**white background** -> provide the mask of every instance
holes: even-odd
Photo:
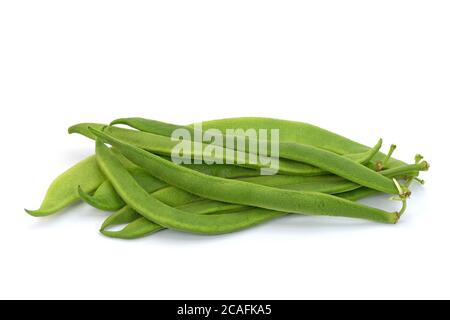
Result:
[[[246,299],[355,298],[450,298],[450,213],[448,207],[448,110],[450,103],[450,5],[448,1],[90,1],[1,1],[0,6],[0,45],[1,179],[2,209],[0,215],[0,298],[177,298],[181,299],[214,298]],[[372,146],[380,136],[385,139],[385,151],[390,143],[398,144],[397,157],[409,161],[420,151],[430,161],[432,170],[424,175],[426,186],[415,188],[408,212],[397,226],[392,226],[348,220],[294,216],[236,234],[213,237],[197,236],[168,231],[137,241],[112,240],[100,235],[98,229],[106,214],[81,205],[53,217],[38,219],[25,215],[23,208],[37,208],[52,178],[93,151],[92,141],[66,134],[67,127],[78,122],[104,122],[126,116],[140,116],[181,124],[217,118],[244,116],[264,116],[310,122]],[[383,200],[386,196],[368,202],[393,209],[399,204]]]

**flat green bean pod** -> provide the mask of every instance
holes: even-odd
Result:
[[[246,219],[242,219],[243,213],[222,215],[207,216],[188,214],[167,205],[148,194],[133,178],[120,162],[115,158],[113,153],[103,144],[98,142],[96,148],[97,160],[102,170],[111,182],[116,190],[127,203],[135,210],[148,219],[153,221],[164,227],[176,230],[201,234],[222,234],[241,230],[268,220],[272,219],[276,214],[269,210],[262,212],[260,210],[256,213],[249,211],[245,213]]]
[[[104,182],[105,178],[97,164],[95,156],[91,156],[75,165],[59,176],[52,182],[40,207],[38,210],[26,210],[26,212],[33,216],[39,217],[51,215],[75,203],[80,200],[77,189],[81,185],[86,192],[91,192],[95,190]]]
[[[101,128],[107,133],[116,138],[159,155],[171,156],[174,149],[179,143],[166,136],[162,136],[150,133],[131,130],[109,126],[105,126],[101,124],[96,124],[95,129]],[[301,175],[309,176],[327,174],[327,171],[315,166],[315,163],[303,163],[294,159],[283,158],[283,152],[292,158],[299,150],[288,151],[296,144],[289,143],[281,144],[281,159],[279,159],[279,172],[284,174]],[[250,161],[250,154],[242,151],[236,151],[234,155],[234,163],[240,166],[256,169],[264,168],[268,167],[270,162],[267,157],[261,157],[256,164]],[[212,155],[205,153],[197,153],[197,148],[204,150],[209,145],[193,142],[191,151],[187,150],[187,156],[193,159],[198,158],[203,158],[207,161],[213,161],[226,162],[226,148],[222,148],[222,156]],[[360,163],[366,163],[371,160],[381,147],[382,141],[380,140],[373,148],[361,153],[349,155],[344,155],[352,161]],[[79,124],[70,128],[68,132],[75,133],[80,133],[91,139],[92,135],[86,134],[86,129],[90,124]],[[245,159],[245,163],[239,163],[237,159]],[[331,152],[326,153],[331,155]]]
[[[282,142],[291,142],[310,145],[325,149],[329,151],[343,155],[348,154],[353,154],[362,153],[367,151],[371,148],[337,134],[319,127],[307,123],[285,120],[268,118],[252,117],[242,117],[240,118],[232,118],[207,121],[201,123],[204,130],[213,129],[221,130],[223,133],[228,129],[239,128],[244,130],[251,129],[257,130],[262,129],[270,130],[271,129],[280,129],[280,137]],[[403,165],[405,165],[405,163],[396,159],[391,158],[386,169]],[[375,161],[381,161],[387,158],[385,154],[379,152],[374,158]]]
[[[108,237],[124,239],[136,239],[165,229],[208,235],[231,233],[291,214],[346,217],[391,224],[395,224],[406,210],[406,201],[411,194],[409,187],[414,181],[423,182],[419,177],[420,172],[428,170],[429,166],[420,154],[415,157],[415,164],[409,165],[392,157],[397,145],[391,145],[388,154],[381,153],[382,139],[371,148],[334,133],[306,123],[266,118],[235,118],[214,120],[183,126],[140,118],[121,118],[108,124],[94,123],[81,123],[69,128],[69,133],[78,133],[96,142],[96,154],[78,163],[56,178],[50,186],[38,210],[26,210],[30,215],[38,217],[51,215],[81,200],[101,210],[114,212],[102,223],[100,232]],[[401,211],[389,212],[362,204],[356,201],[378,193],[391,194],[390,199],[402,201]],[[128,125],[128,129],[115,125]]]
[[[98,166],[95,156],[91,156],[78,163],[66,171],[55,179],[50,186],[42,203],[39,210],[24,210],[32,216],[39,217],[46,216],[54,214],[71,205],[81,200],[78,190],[79,186],[87,193],[92,193],[106,181]],[[119,153],[113,150],[115,154],[128,170],[131,170],[137,167]],[[106,187],[102,191],[104,195],[107,192]],[[111,196],[110,192],[107,197]]]
[[[289,142],[280,142],[279,147],[279,153],[282,158],[295,161],[309,165],[313,168],[316,167],[326,172],[330,172],[345,178],[356,183],[384,192],[394,194],[398,194],[398,189],[394,182],[363,166],[355,164],[354,159],[349,159],[340,156],[335,153],[309,145]],[[140,119],[137,120],[133,119],[124,119],[113,121],[113,123],[123,123],[142,130],[151,131],[153,127],[161,128],[164,123],[150,120]],[[366,151],[361,162],[366,162],[375,156],[378,152],[382,144],[381,138],[372,150]],[[166,134],[177,127],[171,124],[166,124],[168,128]],[[194,135],[194,129],[190,130]]]
[[[336,153],[343,155],[360,154],[367,152],[370,148],[347,138],[319,127],[306,123],[278,119],[254,117],[242,117],[240,118],[231,118],[207,121],[195,124],[202,126],[203,130],[215,129],[221,131],[224,135],[228,129],[241,129],[245,131],[251,129],[258,131],[259,129],[270,130],[275,129],[279,130],[281,143],[287,142],[311,145]],[[153,132],[162,135],[170,136],[175,129],[180,128],[194,128],[194,124],[186,126],[180,126],[142,118],[122,118],[113,121],[111,124],[124,124],[142,131]],[[385,169],[398,166],[405,165],[405,163],[391,157],[389,164]],[[386,158],[385,154],[378,152],[374,157],[374,161],[380,161]]]
[[[353,183],[336,176],[318,176],[310,177],[277,175],[275,176],[263,176],[244,178],[238,178],[240,180],[257,184],[291,190],[319,192],[331,194],[337,194],[352,191],[361,187],[357,184]],[[211,212],[234,210],[243,206],[210,200],[206,200],[182,191],[172,187],[167,187],[153,194],[158,200],[173,206],[186,206],[181,209],[187,208],[187,211],[195,212],[196,205],[199,211],[208,213]],[[387,177],[394,178],[406,178],[416,176],[419,171],[426,171],[429,165],[424,161],[417,164],[407,165],[386,170],[379,173]],[[107,219],[102,227],[102,229],[114,224],[124,224],[132,221],[123,222],[120,216],[122,214],[120,211]],[[114,223],[117,218],[119,223]]]
[[[115,213],[105,220],[101,228],[101,232],[108,237],[124,239],[134,239],[143,237],[154,233],[161,230],[160,226],[144,218],[128,206]],[[166,203],[169,201],[180,210],[200,214],[225,213],[235,210],[235,211],[246,210],[243,206],[210,200],[200,200],[195,197],[191,199],[184,197],[180,199],[172,192],[175,188],[171,187],[162,190],[154,195],[160,200]],[[315,190],[312,183],[316,181],[322,190],[330,183],[333,184],[333,178],[343,180],[342,178],[323,176],[316,177],[282,176],[274,176],[272,177],[244,178],[243,180],[250,182],[257,179],[260,184],[272,185],[281,184],[288,182],[306,183],[307,187],[301,189],[308,190]],[[419,163],[411,165],[407,165],[386,170],[381,172],[384,176],[403,178],[415,177],[419,171],[424,171],[428,170],[428,163],[424,161]],[[377,191],[367,188],[358,188],[354,190],[337,194],[336,196],[353,201],[359,200],[377,193]],[[116,231],[106,230],[113,225],[120,225],[127,224],[122,230]],[[327,188],[333,189],[331,185]],[[288,189],[292,186],[286,186]],[[329,177],[331,180],[327,181]]]
[[[137,220],[144,217],[127,205],[122,208],[116,212],[110,215],[103,223],[100,229],[101,233],[102,232],[106,229],[111,226],[118,225],[128,224]]]
[[[93,195],[86,192],[80,186],[78,189],[79,195],[82,200],[95,208],[106,211],[115,211],[119,210],[125,206],[124,202],[117,193],[109,181],[104,181]],[[190,165],[189,168],[209,175],[213,175],[225,178],[233,178],[245,176],[252,177],[260,174],[257,171],[236,166],[228,167],[225,165],[212,166],[203,164],[201,165]],[[154,192],[167,186],[167,184],[160,181],[139,168],[131,168],[129,171],[142,187],[149,192]],[[260,176],[257,178],[264,178]]]
[[[138,130],[149,133],[169,137],[171,137],[174,132],[179,129],[184,129],[190,132],[191,136],[195,136],[196,130],[191,126],[183,126],[142,118],[120,118],[122,119],[117,119],[111,122],[111,125],[119,124],[123,124]],[[382,143],[381,138],[376,145],[369,150],[360,153],[346,154],[345,156],[354,161],[364,164],[368,163],[380,150]],[[245,151],[249,144],[250,140],[247,136],[244,150],[237,144],[234,145],[234,150]],[[291,141],[284,141],[281,137],[281,144],[287,144],[286,147],[293,142]],[[86,130],[86,126],[90,125],[85,123],[83,130]],[[227,140],[228,135],[224,135],[224,139]],[[225,145],[225,141],[222,141],[221,146]],[[233,139],[238,136],[231,136],[232,141]],[[266,150],[270,153],[270,150]]]
[[[299,213],[315,215],[327,215],[359,218],[388,223],[395,223],[399,219],[398,215],[337,198],[330,195],[319,193],[284,190],[240,181],[230,180],[208,176],[179,166],[150,153],[118,140],[102,132],[92,129],[93,133],[102,140],[112,145],[129,159],[162,180],[172,185],[208,199],[221,201],[285,212]],[[111,172],[107,175],[113,184],[120,185],[122,194],[115,188],[126,202],[142,215],[159,224],[160,215],[155,218],[148,207],[143,207],[142,201],[137,201],[136,190],[129,192],[134,186],[125,187],[115,176]],[[175,215],[181,219],[175,223],[180,227],[185,227],[185,231],[189,231],[189,227],[200,232],[208,229],[208,225],[203,226],[191,220],[184,213]],[[162,203],[150,196],[155,206]],[[215,231],[219,231],[220,226],[215,225]],[[206,223],[201,217],[199,221]],[[145,197],[142,193],[138,196]],[[130,198],[125,200],[124,196]],[[111,179],[115,179],[114,183]]]
[[[80,199],[95,208],[105,211],[116,211],[120,209],[126,205],[120,197],[115,191],[111,183],[106,180],[99,187],[92,195],[84,191],[81,186],[78,187],[78,191]]]
[[[79,195],[82,200],[94,207],[106,211],[117,211],[125,206],[125,202],[120,197],[114,189],[112,185],[109,181],[105,181],[96,191],[93,196],[84,191],[80,185],[78,189]],[[152,193],[167,186],[167,184],[155,178],[139,168],[133,168],[129,170],[132,175],[145,191]]]
[[[303,181],[301,181],[296,177],[287,177],[288,180],[280,179],[285,177],[280,176],[279,179],[273,179],[273,181],[268,180],[266,184],[262,183],[263,185],[270,186],[276,186],[281,189],[303,191],[310,191],[321,192],[330,194],[334,194],[344,199],[350,196],[347,193],[354,190],[363,189],[358,185],[334,176],[327,177],[324,179],[321,177],[304,177]],[[181,210],[188,212],[206,214],[221,212],[229,212],[248,209],[248,207],[229,203],[211,200],[203,200],[188,203],[177,207]],[[382,174],[389,177],[397,177],[412,176],[418,171],[426,171],[429,165],[425,162],[419,164],[409,165],[385,170]],[[297,178],[299,184],[284,185],[291,178]],[[254,178],[244,179],[243,180],[248,182],[254,180]],[[353,195],[349,200],[355,200]],[[340,194],[345,194],[341,197]],[[363,192],[359,191],[358,194]]]
[[[283,184],[292,184],[285,186],[286,189],[330,193],[337,191],[341,192],[353,189],[354,184],[347,181],[341,178],[332,176],[302,177],[300,176],[261,176],[252,178],[242,178],[240,180],[268,186],[275,186],[283,188]],[[168,187],[151,194],[157,199],[165,203],[185,211],[194,213],[203,214],[227,210],[231,210],[235,208],[241,208],[242,206],[210,200],[206,200],[174,187]],[[127,206],[108,217],[102,225],[101,232],[112,225],[124,224],[132,222],[141,217],[140,215]],[[144,230],[140,226],[139,230]]]
[[[108,217],[102,225],[100,230],[104,235],[127,239],[131,239],[151,234],[162,229],[160,226],[144,218],[129,206],[125,206],[125,207]],[[179,189],[172,187],[167,187],[151,194],[151,195],[160,201],[173,207],[177,207],[191,203],[194,203],[201,200],[201,198]],[[130,224],[119,232],[106,230],[109,227],[113,225],[120,225],[123,224]]]

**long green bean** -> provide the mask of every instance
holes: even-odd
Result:
[[[89,193],[95,190],[104,182],[105,178],[98,167],[95,156],[91,156],[75,165],[55,179],[50,186],[42,203],[38,210],[26,210],[30,215],[38,217],[51,215],[79,201],[79,197],[77,189],[80,186]]]
[[[231,118],[206,121],[199,123],[180,127],[185,128],[194,128],[194,125],[201,125],[204,131],[211,129],[220,130],[225,136],[227,129],[241,129],[245,131],[252,129],[257,131],[261,129],[267,130],[278,129],[280,134],[280,142],[290,142],[315,146],[336,153],[343,155],[366,153],[370,148],[347,138],[319,127],[306,123],[278,119],[255,117],[243,117],[239,118]],[[112,124],[124,124],[143,131],[154,131],[161,135],[170,136],[179,126],[141,118],[123,118],[112,121]],[[396,159],[391,158],[386,169],[403,165],[405,165],[405,163]],[[380,162],[386,158],[385,154],[378,152],[373,159]]]
[[[180,143],[167,137],[145,132],[142,132],[115,127],[107,126],[100,124],[96,124],[95,129],[102,128],[105,132],[118,139],[125,141],[138,147],[160,155],[171,156],[174,149]],[[279,172],[283,174],[303,175],[307,176],[327,174],[327,171],[321,168],[317,168],[314,163],[303,163],[295,159],[284,158],[282,153],[279,161]],[[216,155],[209,155],[204,151],[209,145],[196,142],[191,143],[191,150],[187,150],[185,156],[191,159],[203,159],[206,161],[216,161],[225,163],[231,159],[227,158],[226,148],[222,148],[222,156]],[[234,158],[233,162],[240,166],[257,169],[262,168],[269,167],[270,159],[262,156],[256,163],[250,161],[251,155],[243,151],[237,151],[233,154]],[[351,161],[362,163],[366,163],[377,153],[381,146],[381,139],[373,148],[361,153],[345,155]],[[302,146],[292,143],[286,143],[281,145],[282,147],[280,151],[291,157],[297,158],[301,156],[302,148],[312,148],[308,146]],[[86,134],[86,128],[91,124],[78,124],[69,129],[69,133],[80,133],[92,139],[92,134]],[[324,156],[333,154],[323,150]],[[244,159],[246,163],[239,163],[238,159]],[[197,151],[198,147],[205,152],[199,153]]]
[[[144,237],[162,229],[158,225],[144,218],[128,206],[123,209],[115,213],[106,219],[101,228],[101,232],[108,237],[124,239],[134,239]],[[170,201],[172,205],[183,211],[199,214],[225,213],[229,212],[245,210],[249,208],[238,205],[210,200],[199,200],[196,196],[192,199],[185,197],[181,198],[171,192],[177,189],[172,187],[161,190],[153,195],[158,199],[166,203]],[[314,177],[292,177],[277,176],[273,177],[261,177],[267,180],[266,185],[275,185],[279,183],[293,182],[295,179],[299,184],[297,190],[317,190],[315,184],[317,183],[318,190],[324,190],[328,184],[328,190],[333,190],[333,185],[336,180],[341,178],[324,176]],[[424,171],[428,170],[428,163],[424,161],[419,163],[386,170],[380,173],[389,177],[407,178],[416,176],[419,171]],[[336,194],[336,196],[349,200],[355,201],[377,193],[377,191],[367,188],[358,188],[351,191]],[[113,225],[120,225],[127,224],[122,230],[116,231],[111,231],[107,229]],[[243,180],[250,182],[259,178],[244,178]],[[285,186],[287,189],[292,188],[292,186]],[[262,184],[266,183],[263,181],[258,181]],[[307,186],[302,186],[303,182]]]
[[[353,217],[388,223],[395,223],[398,219],[398,215],[344,200],[328,195],[319,193],[292,191],[257,185],[241,181],[228,180],[209,176],[183,168],[161,158],[120,141],[102,132],[92,129],[98,138],[114,146],[132,161],[149,171],[158,178],[182,189],[187,190],[192,193],[209,199],[281,211],[317,215],[327,215]],[[114,179],[115,188],[126,202],[141,214],[162,225],[159,221],[162,215],[154,216],[152,210],[143,204],[143,199],[137,201],[139,197],[145,197],[141,191],[142,189],[136,190],[135,186],[129,181],[130,185],[125,187],[125,177],[121,180],[109,172],[108,179]],[[185,214],[176,214],[177,218],[181,218],[173,226],[184,227],[186,231],[193,228],[200,232],[208,230],[208,223],[200,218],[199,223],[193,224]],[[147,204],[151,201],[155,207],[162,204],[150,196],[153,201],[148,200]],[[171,222],[163,218],[163,223]],[[215,226],[217,232],[221,226]],[[173,213],[167,215],[173,218]],[[129,192],[130,188],[135,192]],[[203,227],[202,222],[207,223]]]

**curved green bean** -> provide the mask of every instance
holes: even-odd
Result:
[[[313,177],[316,179],[304,178],[304,182],[298,181],[298,184],[284,185],[288,180],[282,179],[273,179],[273,181],[268,180],[265,185],[261,180],[261,184],[268,186],[276,186],[280,189],[302,191],[311,191],[337,195],[339,198],[341,194],[355,190],[362,189],[359,185],[345,180],[338,177],[331,176],[326,179],[319,179],[319,177]],[[234,210],[243,210],[248,209],[248,207],[240,205],[212,200],[202,200],[185,204],[178,207],[181,210],[188,212],[206,214],[217,212],[230,212]],[[395,177],[414,176],[417,171],[426,171],[429,165],[425,162],[418,164],[410,165],[389,169],[384,171],[383,174],[388,177]],[[256,179],[251,178],[249,179],[242,179],[248,182]],[[350,197],[347,193],[342,198]],[[354,200],[354,196],[350,196],[352,197],[350,200]],[[281,176],[277,178],[285,178]]]
[[[263,222],[272,219],[276,214],[269,210],[265,212],[258,211],[257,213],[250,211],[245,213],[245,219],[242,218],[243,214],[234,214],[207,216],[187,214],[181,211],[167,205],[148,194],[136,181],[103,143],[99,142],[96,145],[97,160],[102,170],[111,182],[116,190],[127,203],[134,209],[148,219],[164,227],[176,230],[201,234],[222,234],[237,231]]]
[[[207,121],[201,123],[204,130],[215,129],[225,132],[227,129],[240,128],[244,130],[251,129],[259,130],[260,129],[279,129],[281,141],[286,142],[290,142],[310,145],[322,148],[341,155],[362,153],[367,151],[371,148],[340,135],[319,127],[307,123],[285,120],[268,118],[250,117],[243,117],[241,118],[232,118]],[[386,168],[387,169],[403,165],[405,165],[405,163],[396,159],[391,158]],[[373,159],[374,161],[383,160],[387,157],[384,153],[379,152]]]
[[[26,210],[29,214],[37,217],[51,215],[80,200],[84,201],[99,209],[115,212],[104,221],[100,231],[106,236],[124,239],[133,239],[154,233],[165,228],[199,234],[222,234],[241,230],[291,213],[322,216],[340,216],[394,224],[406,210],[406,200],[412,193],[407,189],[415,179],[420,182],[419,173],[428,169],[429,165],[418,155],[414,165],[408,165],[392,157],[396,146],[392,145],[387,155],[380,152],[382,141],[370,148],[334,133],[306,123],[266,118],[235,118],[215,120],[183,126],[140,118],[121,118],[108,125],[97,123],[82,123],[69,128],[69,133],[78,133],[96,141],[96,155],[81,161],[55,179],[50,186],[38,210]],[[397,195],[394,199],[403,201],[402,209],[397,212],[388,212],[356,202],[360,199],[380,192]],[[264,141],[252,141],[252,136],[265,136],[263,129],[270,135],[279,134],[280,142],[275,155],[272,141],[266,141],[267,151],[264,147]],[[205,143],[190,140],[209,129],[221,132],[225,140],[221,141],[220,135]],[[188,129],[188,141],[176,139],[171,135],[178,129]],[[194,164],[177,165],[172,152],[178,152],[181,161],[194,160]],[[275,168],[279,175],[261,176],[260,172],[269,174]],[[113,232],[110,226],[125,225],[121,230]],[[254,146],[259,146],[257,154],[248,153]],[[132,128],[116,127],[117,124],[124,124]],[[230,138],[235,142],[228,149]],[[234,165],[227,164],[233,159]]]
[[[106,127],[109,125],[98,123],[80,123],[69,127],[68,132],[70,134],[74,134],[74,133],[82,135],[90,139],[95,140],[95,137],[89,129],[89,128],[93,128],[101,131]]]
[[[329,195],[319,193],[282,190],[275,188],[257,185],[241,181],[229,180],[205,175],[176,165],[159,157],[116,139],[102,132],[92,129],[93,133],[102,140],[114,146],[133,162],[140,165],[143,169],[148,171],[158,178],[172,185],[188,191],[199,196],[210,199],[280,211],[316,215],[324,215],[341,216],[366,219],[379,222],[394,223],[399,219],[398,215],[337,198]],[[116,179],[116,184],[121,187],[122,197],[129,205],[138,207],[141,211],[135,210],[157,223],[160,217],[153,217],[152,212],[148,212],[146,208],[142,207],[142,201],[137,201],[138,196],[133,197],[133,192],[129,192],[130,188],[135,189],[132,184],[127,188],[112,174],[107,175],[109,179]],[[176,221],[177,226],[187,228],[191,227],[200,229],[197,231],[207,231],[209,225],[202,226],[194,223],[182,214],[175,215],[183,220]],[[124,195],[130,199],[125,199]],[[203,218],[198,221],[203,222]],[[116,191],[120,193],[115,186]]]
[[[281,176],[262,176],[238,179],[243,181],[290,190],[319,192],[339,195],[357,189],[361,189],[359,185],[335,176],[317,176],[313,177],[291,176]],[[167,187],[153,194],[158,200],[173,206],[186,206],[188,211],[195,212],[196,205],[200,212],[207,212],[227,211],[234,210],[243,206],[211,200],[202,199],[185,192],[181,192],[173,187]],[[426,171],[429,165],[424,161],[417,164],[403,166],[386,170],[381,172],[384,176],[392,178],[407,178],[416,176],[419,171]],[[129,223],[141,216],[138,213],[131,221],[126,219],[125,223],[121,218],[122,214],[129,215],[126,208],[124,213],[120,211],[107,218],[101,229],[109,227],[111,225]]]
[[[224,135],[228,129],[241,129],[245,131],[249,129],[259,130],[263,129],[267,130],[276,129],[280,130],[280,142],[290,142],[315,146],[341,155],[358,154],[366,152],[371,148],[363,145],[340,135],[316,126],[307,123],[285,120],[268,118],[252,117],[243,117],[239,118],[231,118],[206,121],[197,124],[202,126],[203,130],[215,129],[221,131]],[[124,124],[142,131],[154,131],[161,135],[170,136],[175,129],[180,128],[193,128],[194,124],[186,126],[178,126],[157,121],[140,118],[121,118],[113,121],[111,124]],[[386,169],[403,165],[406,163],[392,158]],[[385,154],[378,152],[374,157],[374,161],[380,161],[386,158]]]
[[[191,135],[195,135],[196,130],[192,126],[194,125],[186,126],[181,126],[150,119],[138,118],[122,118],[112,121],[110,125],[122,124],[144,132],[169,137],[171,137],[174,132],[179,129],[184,129],[190,132]],[[382,145],[382,141],[381,138],[374,147],[367,151],[345,155],[346,157],[362,164],[365,164],[371,160],[379,151]],[[234,145],[234,149],[240,151],[247,151],[244,149],[240,149],[238,145]],[[292,141],[283,141],[283,137],[280,137],[280,143],[292,143]],[[247,136],[245,146],[247,147],[250,141]],[[90,126],[87,123],[82,130],[86,130],[86,126]],[[228,135],[224,135],[225,140]],[[225,145],[223,140],[221,145]]]
[[[333,173],[354,182],[386,193],[397,194],[398,190],[394,182],[369,169],[362,165],[356,165],[353,160],[342,157],[332,152],[314,147],[309,145],[287,142],[280,142],[279,147],[280,156],[285,159],[292,160],[312,166],[318,167],[324,171]],[[160,128],[166,125],[167,129],[164,133],[168,133],[174,130],[177,126],[157,121],[132,118],[130,119],[119,119],[112,122],[116,123],[126,124],[133,127],[148,132],[153,130],[153,127]],[[369,154],[361,160],[366,162],[375,156],[381,148],[382,140],[380,139],[374,148],[365,152]],[[194,128],[189,131],[194,134]],[[187,127],[178,127],[182,129]]]
[[[245,178],[239,179],[244,181],[269,186],[274,186],[294,190],[311,191],[328,193],[341,192],[353,189],[354,184],[347,181],[341,178],[333,176],[302,177],[300,176],[258,176],[260,177]],[[186,206],[186,211],[196,213],[207,213],[226,210],[230,210],[234,208],[241,208],[241,205],[225,204],[222,202],[204,199],[181,190],[174,187],[168,187],[151,194],[157,199],[172,206],[182,208]],[[129,223],[141,217],[137,212],[126,206],[106,219],[101,228],[102,231],[112,225],[123,224]],[[284,187],[283,184],[289,184]]]
[[[208,197],[208,196],[213,200],[222,200],[220,194],[227,191],[229,194],[236,193],[235,187],[241,187],[245,188],[247,184],[241,181],[232,181],[204,175],[182,167],[163,159],[143,150],[121,141],[103,132],[92,129],[94,133],[115,147],[125,156],[129,159],[154,175],[158,178],[188,191],[194,193],[189,185],[189,179],[196,181],[200,184],[210,185],[213,190],[207,195],[201,189],[198,195]],[[395,184],[389,179],[361,165],[355,163],[347,159],[339,158],[335,158],[335,155],[329,155],[328,158],[318,158],[327,151],[319,151],[314,155],[312,151],[308,155],[311,159],[315,157],[319,166],[332,166],[331,160],[338,162],[334,168],[331,168],[335,173],[345,171],[348,179],[361,185],[373,188],[373,189],[389,193],[399,193],[391,190],[390,186],[391,182],[396,190]],[[181,178],[176,181],[172,180],[178,175],[186,180],[181,182]],[[284,192],[280,199],[290,193]],[[212,194],[216,194],[217,199],[211,198]],[[304,151],[312,147],[305,146]],[[389,183],[385,184],[383,179]],[[374,173],[376,178],[372,178]],[[274,199],[274,203],[279,202]],[[224,200],[227,202],[235,202],[231,201]],[[245,202],[240,204],[247,205]],[[247,204],[253,207],[253,204]],[[278,209],[269,207],[269,209]]]
[[[26,210],[26,212],[33,216],[38,217],[47,216],[55,213],[75,203],[80,199],[77,190],[78,186],[82,186],[87,192],[91,192],[95,190],[104,182],[105,178],[97,164],[95,156],[91,156],[75,165],[59,176],[52,182],[40,207],[38,210]]]
[[[135,239],[149,235],[162,229],[158,225],[144,218],[128,206],[113,214],[105,220],[100,230],[105,236],[123,239]],[[160,191],[154,195],[160,200],[164,202],[171,201],[172,205],[184,211],[200,214],[223,213],[229,212],[233,210],[244,210],[243,206],[210,200],[200,200],[195,197],[191,199],[185,197],[181,199],[171,192],[176,188],[170,187]],[[309,186],[301,189],[308,190],[314,190],[314,181],[318,183],[319,188],[323,189],[330,181],[324,180],[327,178],[338,178],[323,176],[316,177],[280,176],[274,176],[272,177],[259,177],[267,180],[266,185],[273,185],[296,181],[300,184],[305,183]],[[381,174],[390,177],[396,177],[406,179],[416,176],[419,171],[427,171],[429,166],[427,162],[424,161],[416,164],[403,166],[382,171]],[[336,196],[349,200],[354,201],[370,196],[379,192],[371,189],[360,187],[351,191],[336,194]],[[127,224],[122,230],[116,231],[106,230],[113,225],[120,225]],[[245,178],[244,181],[251,182],[258,178]],[[261,184],[266,184],[259,179]]]
[[[79,196],[81,200],[95,208],[105,211],[116,211],[120,209],[126,205],[120,197],[115,191],[113,187],[109,181],[104,181],[99,187],[92,195],[85,191],[83,189],[80,185],[78,189]]]
[[[31,210],[25,209],[26,212],[35,217],[41,217],[54,214],[71,205],[81,200],[78,190],[79,185],[88,194],[93,192],[105,182],[105,178],[98,166],[95,156],[91,156],[78,163],[66,171],[55,179],[50,186],[40,207],[38,210]],[[137,168],[136,165],[131,162],[113,149],[112,151],[126,168],[130,170]]]
[[[116,211],[124,207],[125,203],[117,193],[109,181],[105,181],[97,190],[93,196],[84,191],[80,185],[78,189],[79,195],[82,200],[94,207],[106,211]],[[136,180],[147,192],[152,193],[167,186],[167,184],[155,178],[140,168],[131,168],[129,171]]]
[[[95,208],[106,211],[115,211],[119,210],[125,206],[125,204],[113,187],[109,181],[104,181],[92,196],[81,187],[78,188],[79,196],[83,201]],[[253,177],[260,174],[257,171],[240,167],[232,166],[227,168],[227,165],[218,165],[212,166],[204,164],[200,165],[190,165],[189,168],[206,174],[226,178],[236,178],[244,176]],[[129,170],[133,176],[143,188],[149,192],[153,192],[168,185],[156,179],[141,169],[139,168],[133,168]],[[294,183],[295,179],[291,181]],[[259,178],[263,178],[261,175]]]
[[[161,155],[170,156],[173,150],[180,142],[174,141],[166,136],[160,136],[155,134],[109,126],[105,127],[97,123],[96,128],[101,128],[113,137],[154,153]],[[316,167],[314,163],[303,163],[295,159],[283,159],[283,152],[292,157],[298,150],[288,151],[297,144],[289,144],[285,143],[280,145],[281,159],[279,159],[279,172],[283,174],[300,175],[304,175],[309,176],[327,174],[325,170]],[[240,166],[256,169],[264,168],[268,167],[270,162],[267,158],[261,157],[257,163],[250,163],[250,154],[242,151],[237,151],[234,155],[235,159],[234,163]],[[222,157],[214,156],[207,156],[204,154],[198,154],[194,145],[200,145],[203,151],[208,145],[193,142],[191,151],[185,156],[189,156],[193,159],[203,157],[207,160],[212,161],[226,162],[226,148],[222,148]],[[377,153],[381,146],[381,140],[371,149],[369,149],[364,152],[345,156],[355,162],[362,163],[366,163]],[[75,133],[79,133],[91,138],[93,135],[87,135],[85,132],[89,124],[79,124],[70,128],[68,132]],[[245,164],[239,164],[237,160],[238,158],[246,160]],[[297,154],[296,158],[300,157]]]

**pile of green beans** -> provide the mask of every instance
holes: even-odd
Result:
[[[52,215],[65,209],[77,202],[82,201],[100,210],[112,212],[99,229],[102,234],[111,238],[136,239],[167,229],[198,234],[216,235],[234,232],[291,214],[355,218],[390,224],[396,224],[406,209],[407,198],[411,195],[409,187],[413,181],[424,182],[418,178],[421,171],[427,171],[430,165],[418,154],[413,164],[408,164],[391,157],[396,146],[391,146],[387,154],[381,153],[382,139],[371,148],[326,130],[306,123],[266,118],[235,118],[202,122],[203,130],[214,129],[226,136],[228,129],[279,130],[279,172],[275,175],[263,176],[260,169],[266,166],[262,155],[258,154],[262,160],[255,163],[248,161],[250,154],[240,146],[234,146],[233,154],[246,160],[232,164],[211,164],[211,162],[223,163],[228,146],[225,147],[221,156],[204,152],[209,145],[202,142],[192,142],[198,146],[187,152],[190,159],[204,159],[204,163],[188,164],[175,164],[170,158],[172,151],[179,141],[170,137],[176,129],[185,129],[194,136],[197,132],[195,124],[182,126],[140,118],[123,118],[112,121],[110,125],[95,123],[80,123],[69,128],[69,133],[77,133],[95,141],[95,155],[81,161],[54,180],[38,210],[25,210],[31,215],[37,217]],[[389,212],[362,204],[356,201],[378,193],[390,194],[395,199],[401,201],[401,208],[396,212]],[[125,124],[128,128],[116,126]]]

